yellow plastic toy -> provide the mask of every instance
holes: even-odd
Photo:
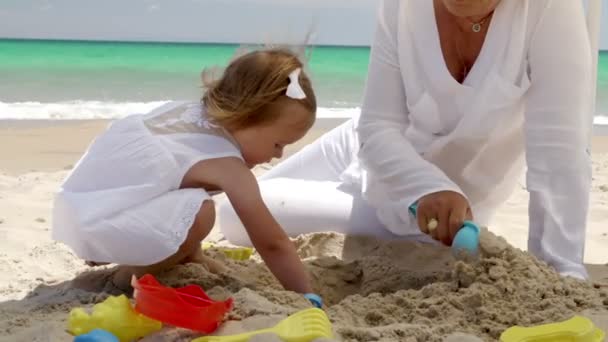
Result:
[[[245,342],[254,336],[265,333],[273,333],[279,336],[283,341],[290,342],[309,342],[318,338],[333,338],[331,324],[324,311],[316,308],[313,308],[300,311],[280,321],[275,327],[231,336],[207,336],[195,339],[191,342]]]
[[[500,338],[500,342],[600,342],[604,341],[605,333],[594,325],[590,319],[580,316],[576,316],[566,321],[548,324],[532,327],[523,327],[517,326],[510,328],[503,332]]]
[[[204,242],[203,243],[201,248],[206,249],[214,247],[223,252],[228,258],[239,261],[244,261],[249,259],[253,253],[254,249],[253,248],[245,247],[230,248],[226,247],[216,247],[212,243]]]
[[[104,302],[94,305],[91,315],[87,314],[83,308],[74,308],[70,313],[68,321],[68,329],[71,334],[78,336],[89,332],[95,329],[103,329],[113,334],[122,342],[129,342],[148,335],[161,329],[162,323],[151,319],[136,312],[133,308],[129,300],[125,295],[108,297]]]

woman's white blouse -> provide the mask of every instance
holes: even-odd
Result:
[[[369,72],[358,130],[361,147],[359,155],[363,170],[361,177],[364,195],[378,210],[380,218],[391,231],[405,236],[417,228],[406,208],[424,195],[441,190],[452,190],[464,194],[471,204],[477,222],[486,225],[495,211],[511,194],[523,169],[527,164],[527,186],[530,193],[529,250],[555,267],[563,274],[586,277],[583,261],[584,244],[591,173],[588,145],[592,119],[590,104],[591,56],[582,2],[569,0],[502,0],[496,10],[477,61],[461,85],[449,73],[442,55],[432,0],[385,0],[382,4],[370,61]]]

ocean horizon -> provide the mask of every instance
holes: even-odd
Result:
[[[0,39],[0,76],[0,119],[112,119],[135,113],[143,113],[165,102],[176,100],[197,100],[201,93],[199,74],[203,68],[225,66],[240,47],[259,46],[255,44],[237,44],[182,42],[52,40],[32,39]],[[369,59],[370,46],[349,46],[319,45],[312,48],[307,70],[315,85],[319,106],[319,117],[350,117],[358,111],[363,93]],[[608,51],[601,51],[599,58],[595,124],[608,125]]]

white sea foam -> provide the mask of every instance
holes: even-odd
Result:
[[[90,119],[111,119],[120,118],[130,114],[145,113],[156,107],[168,102],[169,101],[141,102],[126,102],[122,103],[112,102],[88,101],[72,101],[70,102],[49,103],[29,102],[7,103],[0,102],[0,119],[48,119],[67,120]],[[319,118],[349,118],[359,111],[359,108],[319,108],[317,113]]]
[[[37,119],[69,120],[88,119],[114,119],[137,113],[145,113],[156,107],[169,101],[139,102],[113,102],[91,101],[71,101],[69,102],[48,103],[30,102],[24,102],[8,103],[0,102],[0,119],[22,119],[26,120]],[[331,118],[342,119],[352,117],[359,112],[360,108],[329,108],[323,107],[318,109],[318,118]],[[597,115],[594,119],[595,125],[608,126],[608,115]]]

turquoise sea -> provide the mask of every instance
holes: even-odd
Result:
[[[0,118],[63,118],[78,119],[115,117],[134,112],[146,110],[161,102],[178,99],[197,99],[201,93],[199,75],[203,67],[224,66],[237,49],[236,45],[176,43],[64,41],[36,40],[0,40]],[[369,59],[369,47],[338,47],[322,46],[313,48],[310,63],[310,70],[323,112],[334,111],[333,115],[346,115],[360,105]],[[598,98],[597,115],[608,116],[608,51],[602,51],[600,57],[598,76]]]

